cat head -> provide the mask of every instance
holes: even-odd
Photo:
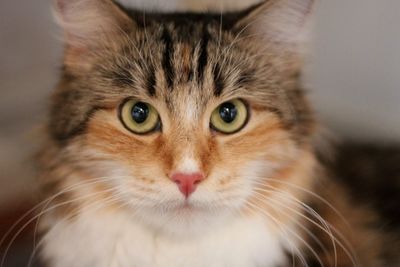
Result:
[[[52,138],[69,167],[81,171],[83,179],[102,179],[102,187],[117,196],[124,212],[130,213],[149,225],[170,232],[187,232],[207,228],[214,223],[220,223],[242,210],[261,185],[292,167],[309,147],[314,125],[312,113],[300,85],[300,76],[307,21],[313,4],[313,0],[270,0],[237,13],[186,13],[162,14],[128,10],[110,0],[58,0],[56,8],[58,19],[64,30],[65,52],[62,77],[53,98],[49,127]]]

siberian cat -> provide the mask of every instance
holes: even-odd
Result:
[[[301,76],[304,44],[307,40],[308,20],[313,8],[313,0],[268,0],[241,12],[219,13],[151,13],[128,9],[110,0],[57,0],[57,15],[65,33],[65,54],[61,78],[53,98],[48,128],[49,135],[40,157],[41,182],[48,197],[40,223],[43,239],[37,244],[43,261],[50,267],[224,267],[349,266],[382,267],[399,266],[399,203],[395,199],[399,191],[399,158],[392,162],[386,161],[385,173],[378,170],[372,161],[359,155],[380,154],[343,145],[336,150],[326,149],[327,143],[319,134],[319,128],[301,85]],[[353,172],[355,166],[365,170],[365,177]],[[386,201],[376,197],[380,191],[386,194]]]

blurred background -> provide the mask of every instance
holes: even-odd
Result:
[[[400,141],[400,51],[400,0],[321,0],[317,5],[315,23],[315,30],[307,72],[306,82],[318,114],[327,127],[340,137],[376,142]],[[12,220],[12,211],[23,210],[33,197],[35,190],[34,174],[30,162],[37,145],[37,137],[36,130],[44,120],[49,96],[57,79],[61,62],[62,44],[59,40],[59,30],[52,19],[50,0],[0,0],[0,7],[0,226],[6,227],[6,220]],[[131,6],[153,9],[174,10],[216,8],[234,9],[248,6],[257,0],[203,0],[140,0],[126,0],[120,1]]]

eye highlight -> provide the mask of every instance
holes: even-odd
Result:
[[[222,133],[228,134],[232,134],[242,129],[245,125],[247,121],[248,117],[248,112],[247,108],[245,104],[242,100],[238,99],[234,99],[223,103],[216,108],[212,113],[210,121],[210,127],[215,130]]]
[[[119,116],[121,121],[125,128],[137,134],[146,134],[152,132],[160,127],[160,122],[159,115],[155,108],[148,103],[142,102],[137,100],[129,99],[122,104],[120,108],[120,112]]]

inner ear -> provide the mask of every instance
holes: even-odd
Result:
[[[234,28],[236,32],[239,32],[243,35],[256,39],[271,43],[278,43],[282,45],[290,45],[299,44],[305,41],[308,37],[309,27],[308,21],[314,4],[314,0],[267,0],[253,7],[236,23]]]

